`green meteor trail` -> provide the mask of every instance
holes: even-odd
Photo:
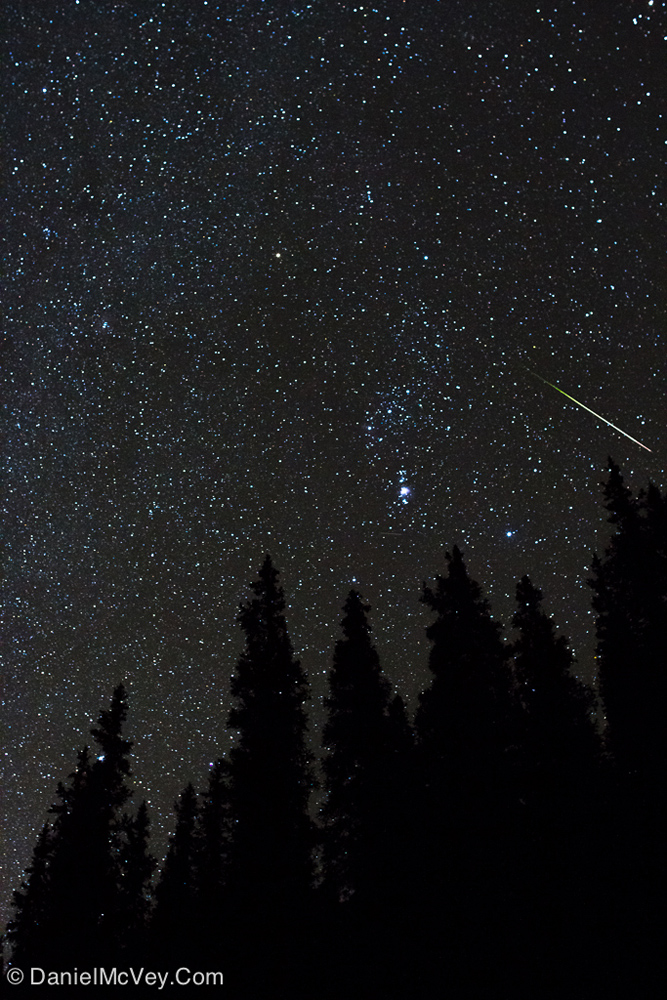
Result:
[[[565,392],[557,386],[549,382],[536,373],[526,368],[525,370],[544,383],[554,389],[579,406],[609,426],[616,431],[620,433],[636,444],[648,451],[652,453],[652,450],[612,423],[605,418],[588,407]]]

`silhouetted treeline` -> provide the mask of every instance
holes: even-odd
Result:
[[[543,607],[541,591],[525,576],[517,584],[512,638],[506,642],[478,583],[470,578],[458,547],[448,554],[444,575],[423,588],[422,600],[433,616],[427,630],[431,683],[420,696],[413,726],[382,670],[364,602],[355,590],[348,594],[331,666],[320,768],[307,729],[308,681],[291,648],[277,573],[268,556],[238,617],[246,642],[232,681],[234,748],[211,768],[205,789],[186,786],[175,805],[175,826],[156,886],[146,805],[131,810],[130,742],[121,733],[128,706],[122,686],[92,732],[96,749],[83,748],[67,786],[59,785],[50,819],[39,836],[7,935],[13,966],[60,970],[105,966],[222,971],[231,998],[451,997],[456,998],[619,998],[655,995],[662,976],[662,918],[664,902],[665,688],[667,669],[667,501],[653,485],[633,498],[612,461],[603,497],[613,532],[608,549],[593,561],[591,585],[596,614],[598,679],[604,714],[604,732],[597,731],[595,695],[573,675],[573,654]],[[322,777],[320,814],[311,815],[318,770]]]

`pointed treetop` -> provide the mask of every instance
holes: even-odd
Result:
[[[517,584],[516,592],[517,602],[521,607],[531,611],[539,611],[543,595],[541,589],[535,586],[530,579],[528,575],[524,575]]]
[[[128,708],[124,686],[120,683],[113,692],[110,710],[101,710],[98,722],[98,726],[91,728],[91,733],[100,747],[101,752],[97,759],[97,763],[116,768],[120,774],[130,775],[130,766],[127,756],[132,748],[133,742],[122,737],[122,730],[127,714]]]
[[[429,654],[429,667],[434,677],[430,688],[420,694],[415,726],[422,742],[437,745],[439,758],[443,759],[450,753],[459,754],[472,740],[481,754],[509,745],[513,711],[510,674],[506,666],[509,654],[500,637],[503,625],[492,618],[489,604],[483,596],[480,585],[469,577],[460,550],[456,547],[447,555],[448,573],[446,578],[439,576],[434,590],[424,585],[422,600],[437,616],[426,628],[426,635],[432,644]],[[449,740],[450,750],[444,749]]]
[[[250,585],[255,596],[241,605],[236,619],[246,635],[246,643],[231,682],[232,695],[243,703],[230,709],[229,724],[232,728],[239,728],[245,707],[255,700],[258,691],[262,692],[261,696],[264,702],[270,691],[282,700],[303,702],[308,699],[308,684],[299,662],[294,657],[285,619],[285,601],[283,591],[278,582],[278,574],[268,554],[260,571],[258,580]]]
[[[148,807],[145,799],[141,801],[141,803],[137,811],[136,822],[137,828],[141,830],[148,828],[149,824]]]
[[[97,728],[91,728],[91,733],[104,751],[110,743],[116,740],[120,737],[122,726],[126,719],[128,710],[126,694],[124,686],[120,683],[113,692],[111,705],[109,710],[101,710]],[[132,744],[128,742],[128,749]]]
[[[370,611],[370,605],[363,603],[361,596],[357,591],[351,590],[348,595],[343,608],[345,616],[341,622],[344,635],[348,638],[363,636],[366,637],[371,633],[372,629],[368,621],[367,616]]]
[[[517,584],[516,590],[517,610],[512,617],[512,624],[521,634],[512,646],[518,667],[522,662],[522,657],[538,654],[546,671],[552,665],[557,671],[566,672],[574,658],[565,636],[556,637],[553,619],[542,610],[542,591],[532,583],[526,574]]]
[[[190,781],[181,792],[178,797],[174,805],[175,811],[178,813],[188,814],[197,810],[197,794],[192,783]]]
[[[378,654],[371,640],[371,627],[367,618],[371,605],[364,604],[359,593],[351,589],[344,604],[344,617],[341,622],[343,637],[335,643],[332,669],[329,674],[330,697],[324,700],[330,708],[340,703],[344,691],[351,702],[348,708],[358,709],[366,698],[377,698],[380,712],[384,711],[389,692],[388,682],[383,678]]]
[[[543,594],[540,588],[534,585],[528,576],[524,575],[516,585],[516,600],[518,606],[512,617],[512,622],[515,628],[522,630],[530,624],[534,633],[536,629],[547,637],[552,637],[554,633],[554,627],[551,618],[544,613],[542,609]]]
[[[454,544],[452,554],[447,553],[446,558],[449,564],[449,575],[467,575],[462,553],[458,546]]]
[[[610,515],[608,519],[610,523],[618,525],[619,530],[622,530],[630,524],[636,515],[637,504],[630,490],[625,484],[619,467],[610,456],[608,462],[609,475],[607,481],[603,485],[604,504]]]
[[[277,591],[278,587],[277,583],[278,577],[278,572],[273,565],[270,554],[267,553],[263,563],[259,572],[259,579],[267,589],[271,588],[273,586]],[[254,584],[255,588],[258,585]]]
[[[271,557],[267,554],[258,575],[258,579],[250,585],[255,596],[246,602],[241,604],[237,619],[246,632],[250,631],[256,634],[258,629],[265,629],[271,625],[279,632],[286,634],[286,625],[284,617],[285,605],[284,593],[279,583],[279,574],[273,565]]]
[[[479,584],[469,577],[462,553],[458,546],[454,546],[451,554],[447,552],[445,557],[447,562],[447,577],[437,576],[435,589],[431,589],[424,583],[421,601],[440,614],[458,612],[465,608],[473,608],[486,617],[490,614],[490,605],[483,596]]]
[[[259,571],[258,580],[250,585],[256,593],[264,593],[273,595],[277,595],[281,590],[278,582],[279,576],[279,572],[274,566],[270,555],[267,553]]]
[[[343,637],[335,643],[332,666],[328,678],[329,695],[324,700],[329,714],[323,730],[324,746],[335,748],[329,759],[329,768],[335,768],[338,761],[351,754],[368,753],[367,747],[369,742],[379,748],[384,736],[391,686],[383,675],[378,654],[371,640],[370,631],[366,616],[371,607],[364,604],[356,591],[350,591],[344,606],[345,616],[342,622]],[[346,781],[350,773],[348,762],[343,767]]]
[[[574,657],[565,636],[556,634],[553,619],[542,610],[542,592],[525,576],[517,583],[516,594],[518,607],[511,621],[519,634],[511,645],[517,691],[523,710],[523,735],[522,740],[524,759],[543,774],[551,774],[550,781],[562,780],[564,788],[573,780],[586,773],[597,753],[597,739],[592,718],[594,699],[592,693],[571,672]]]

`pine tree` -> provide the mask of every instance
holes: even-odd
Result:
[[[176,820],[174,832],[170,837],[167,854],[155,892],[156,906],[152,927],[157,953],[168,968],[175,957],[177,962],[190,961],[197,956],[201,926],[198,892],[198,864],[200,847],[198,825],[199,814],[197,796],[193,786],[189,783],[174,804]]]
[[[417,759],[415,751],[415,733],[409,722],[406,706],[401,696],[396,693],[388,705],[389,757],[388,772],[391,776],[394,789],[392,800],[393,810],[389,843],[394,854],[391,879],[393,891],[397,900],[409,900],[404,906],[404,911],[407,915],[412,908],[417,868],[417,840],[418,832],[415,821],[418,811],[418,800]]]
[[[304,704],[308,697],[307,680],[292,652],[284,615],[285,603],[276,572],[268,555],[252,588],[254,596],[242,606],[238,618],[247,640],[231,685],[237,704],[229,713],[229,726],[238,733],[230,762],[230,806],[233,817],[233,834],[230,853],[228,906],[234,916],[231,942],[237,966],[231,978],[253,976],[252,995],[277,995],[278,987],[295,991],[294,974],[302,966],[312,874],[313,833],[307,807],[313,783],[305,742],[307,725]]]
[[[517,585],[516,594],[518,608],[511,621],[520,634],[511,647],[519,695],[524,711],[524,756],[538,794],[550,799],[557,790],[573,789],[583,780],[590,784],[593,779],[598,747],[594,721],[594,695],[572,673],[574,658],[564,635],[556,637],[553,621],[542,610],[542,593],[525,575]]]
[[[98,725],[90,730],[101,751],[94,765],[93,772],[94,777],[93,788],[99,795],[112,820],[117,819],[118,812],[130,797],[130,791],[125,781],[130,775],[130,767],[128,756],[132,747],[132,742],[123,738],[122,729],[127,716],[127,703],[125,690],[122,684],[114,690],[110,709],[101,711]]]
[[[120,887],[117,912],[118,916],[117,934],[121,955],[130,960],[143,957],[147,945],[150,911],[151,879],[157,865],[155,858],[149,853],[150,826],[146,802],[142,801],[135,816],[124,815],[121,823],[119,860],[120,872]]]
[[[211,956],[215,955],[226,932],[226,893],[229,874],[230,850],[233,824],[230,803],[230,770],[228,761],[220,759],[211,767],[208,786],[200,808],[200,835],[198,889],[206,953]]]
[[[11,963],[19,968],[24,969],[33,964],[37,958],[44,955],[48,944],[49,924],[50,866],[53,855],[53,829],[48,823],[43,826],[34,849],[31,862],[26,871],[27,879],[22,883],[21,888],[13,892],[14,916],[7,926],[6,939],[11,949]]]
[[[329,675],[328,719],[323,732],[323,741],[329,751],[323,762],[327,797],[323,808],[324,834],[323,854],[325,881],[339,899],[349,898],[357,893],[377,895],[391,880],[391,843],[396,814],[399,769],[403,762],[396,759],[397,742],[404,751],[407,723],[400,699],[391,707],[389,682],[383,677],[377,652],[371,641],[367,614],[370,609],[353,589],[345,602],[342,626],[344,637],[336,643],[332,669]]]
[[[386,992],[401,978],[396,958],[404,943],[404,914],[410,910],[408,891],[411,846],[408,834],[412,817],[409,772],[412,761],[413,739],[400,696],[390,700],[390,683],[383,677],[367,616],[370,609],[353,589],[346,599],[342,624],[343,637],[336,644],[329,679],[328,716],[322,739],[327,752],[323,764],[327,796],[322,811],[323,891],[330,907],[329,952],[324,961],[339,978],[333,982],[341,993],[352,979],[361,993]]]
[[[238,704],[229,712],[229,726],[238,732],[237,743],[231,754],[231,802],[234,824],[230,877],[243,891],[262,898],[287,901],[308,891],[312,875],[312,837],[308,812],[308,802],[313,783],[305,743],[307,724],[303,706],[308,698],[308,684],[298,661],[294,660],[284,615],[285,604],[277,573],[268,555],[253,586],[254,598],[242,606],[238,619],[246,637],[246,645],[232,681],[232,693]]]
[[[442,961],[449,967],[451,988],[460,988],[459,977],[481,992],[489,985],[474,977],[483,973],[476,959],[480,936],[485,938],[487,969],[494,968],[494,988],[501,989],[501,964],[510,962],[519,908],[514,889],[519,863],[516,832],[520,822],[520,791],[517,762],[520,739],[520,721],[500,625],[494,621],[478,584],[469,577],[459,548],[447,554],[448,574],[437,578],[435,589],[424,586],[422,601],[437,614],[436,620],[425,630],[432,644],[429,663],[433,676],[432,686],[420,695],[415,722],[425,807],[421,812],[423,870],[421,874],[421,891],[426,907],[435,917],[421,926],[426,946],[436,952],[439,942],[446,941],[448,950]],[[434,966],[429,974],[437,983],[438,971]]]
[[[610,458],[608,479],[604,489],[604,499],[610,522],[616,529],[603,558],[594,557],[591,584],[594,592],[593,605],[598,614],[596,623],[599,685],[605,712],[607,748],[622,773],[636,783],[651,786],[663,782],[667,757],[663,717],[667,694],[667,501],[652,484],[635,499],[625,484],[619,469]]]
[[[469,578],[460,550],[455,546],[451,555],[447,552],[448,576],[438,576],[435,589],[424,586],[422,600],[438,617],[425,631],[432,644],[429,663],[433,678],[432,686],[420,695],[416,721],[417,734],[433,765],[450,784],[488,785],[492,774],[504,765],[506,751],[512,746],[516,736],[516,709],[507,662],[508,654],[500,639],[502,627],[492,619],[488,602],[482,596],[480,586]]]
[[[520,894],[525,905],[521,933],[524,948],[524,967],[533,967],[534,974],[546,975],[554,985],[560,981],[564,992],[572,988],[572,983],[591,963],[591,927],[596,927],[598,887],[596,879],[596,851],[600,843],[596,809],[599,778],[599,741],[594,727],[594,694],[571,674],[574,658],[565,636],[556,636],[553,622],[542,610],[542,593],[525,575],[516,587],[517,610],[511,619],[519,634],[512,646],[515,674],[523,709],[522,776],[521,780],[523,819],[521,846]]]
[[[49,930],[48,945],[54,960],[65,969],[70,962],[101,961],[103,957],[101,921],[109,914],[110,875],[112,866],[110,816],[100,808],[99,787],[93,777],[94,763],[90,760],[88,746],[80,752],[77,769],[70,775],[70,786],[58,786],[58,802],[50,809],[54,816],[54,851],[50,869]]]
[[[667,753],[664,718],[667,695],[667,500],[652,483],[635,498],[626,486],[618,467],[610,458],[608,479],[604,487],[604,503],[615,531],[602,558],[595,555],[591,583],[596,619],[598,678],[605,715],[605,744],[613,771],[607,785],[608,806],[601,848],[601,864],[606,877],[607,952],[612,958],[611,982],[625,992],[649,993],[665,974],[660,935],[666,884],[664,862],[665,781],[667,766]],[[609,948],[610,941],[622,941],[624,947]],[[631,983],[629,969],[637,970]]]
[[[128,756],[131,745],[120,733],[128,710],[122,685],[114,691],[110,709],[101,712],[97,728],[91,730],[101,752],[92,762],[87,746],[79,753],[77,766],[67,786],[59,782],[56,802],[50,809],[55,818],[40,840],[25,893],[19,901],[12,932],[14,950],[17,955],[31,950],[32,960],[55,969],[85,963],[89,966],[113,958],[118,950],[117,930],[119,903],[119,834],[122,820],[120,810],[131,794],[125,782],[130,774]],[[25,912],[38,901],[41,930],[35,935],[30,932]]]

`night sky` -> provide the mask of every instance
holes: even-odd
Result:
[[[149,798],[160,855],[176,794],[190,780],[202,789],[209,764],[228,748],[229,677],[242,643],[234,615],[267,551],[282,573],[292,642],[313,683],[313,739],[318,745],[322,698],[345,595],[354,585],[373,606],[374,635],[387,674],[412,707],[428,676],[421,582],[444,570],[444,552],[457,543],[500,620],[509,621],[516,579],[528,572],[577,652],[580,676],[593,678],[589,566],[609,535],[599,489],[610,453],[637,491],[651,479],[664,489],[664,129],[666,5],[655,0],[606,0],[605,4],[436,0],[368,4],[109,0],[8,0],[3,4],[5,316],[2,346],[3,682],[6,745],[3,905],[18,882],[59,781],[70,772],[91,725],[121,679],[130,691],[129,735],[135,739],[136,798]],[[530,373],[554,383],[653,450],[643,450]]]

